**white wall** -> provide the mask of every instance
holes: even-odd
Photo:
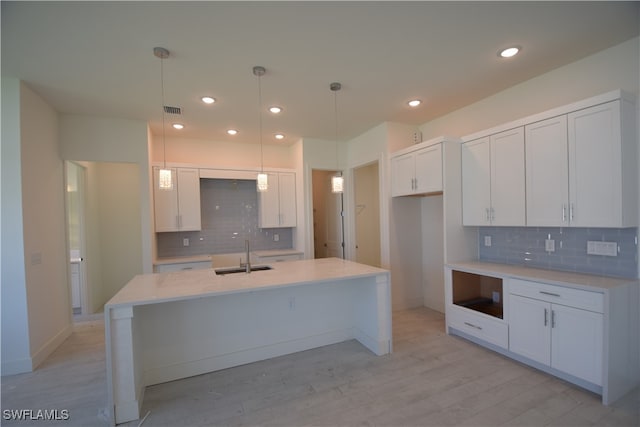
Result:
[[[21,87],[21,115],[22,181],[25,261],[31,354],[36,367],[71,333],[71,310],[68,275],[69,261],[69,253],[66,243],[66,230],[64,172],[64,164],[59,154],[58,137],[58,117],[56,111],[23,83]]]
[[[150,157],[149,150],[150,143],[147,124],[141,121],[74,115],[62,115],[60,119],[60,146],[62,159],[75,161],[133,163],[137,164],[139,173],[138,179],[130,184],[139,188],[140,194],[139,204],[140,212],[142,258],[141,273],[151,273],[153,269],[152,259],[153,247],[153,237],[151,185],[151,174],[149,166]],[[122,248],[123,252],[135,257],[134,249]]]
[[[1,355],[3,376],[32,370],[29,340],[29,331],[23,233],[23,219],[21,169],[20,100],[20,80],[3,76],[1,80],[2,114],[1,138],[2,142],[0,151],[1,159],[1,278],[1,326],[2,336]]]
[[[17,80],[3,77],[2,82],[2,154],[2,197],[3,201],[2,242],[2,372],[6,374],[30,371],[43,361],[71,332],[71,307],[68,280],[68,252],[66,242],[66,222],[64,204],[64,175],[63,164],[58,151],[58,117],[55,111],[28,87]]]
[[[131,163],[79,162],[86,171],[85,223],[87,242],[86,252],[87,286],[90,298],[89,305],[90,313],[100,312],[106,302],[134,276],[141,273],[142,257],[142,233],[140,209],[140,188],[130,183],[138,181],[139,173],[138,165]]]
[[[172,163],[203,165],[213,168],[229,168],[233,169],[244,168],[251,170],[261,168],[261,148],[259,144],[237,143],[186,138],[166,137],[166,161]],[[295,145],[283,145],[263,144],[262,150],[264,167],[281,168],[296,168]],[[154,135],[152,142],[152,162],[163,162],[163,147],[162,138]]]
[[[616,89],[621,89],[638,94],[640,84],[639,45],[638,37],[524,82],[420,126],[424,140],[443,135],[452,135],[460,137],[552,108],[580,100]]]

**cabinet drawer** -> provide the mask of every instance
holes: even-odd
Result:
[[[267,263],[280,262],[293,261],[302,259],[302,254],[289,254],[287,255],[280,255],[258,256],[258,263]]]
[[[500,320],[494,319],[484,315],[478,314],[467,309],[456,307],[449,307],[447,314],[447,325],[468,334],[506,349],[508,346],[508,329],[507,324]]]
[[[565,287],[518,279],[511,279],[508,281],[509,293],[537,299],[538,300],[544,301],[601,313],[603,313],[604,307],[604,295],[601,293],[570,288]]]

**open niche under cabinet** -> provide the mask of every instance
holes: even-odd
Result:
[[[502,290],[502,279],[498,278],[460,271],[453,270],[452,273],[452,288],[453,304],[460,306],[492,316],[502,319],[503,315]]]

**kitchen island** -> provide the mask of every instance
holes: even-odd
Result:
[[[146,386],[201,374],[352,339],[356,339],[376,355],[391,353],[391,321],[390,274],[385,270],[336,258],[275,263],[271,270],[235,274],[219,275],[212,269],[141,275],[136,276],[105,305],[105,325],[108,401],[112,421],[116,424],[138,419]]]

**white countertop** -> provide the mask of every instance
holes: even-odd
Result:
[[[457,270],[480,274],[523,279],[524,280],[542,281],[547,283],[599,292],[603,292],[609,289],[624,285],[631,283],[638,283],[638,279],[630,279],[575,273],[541,269],[521,266],[501,264],[477,261],[452,263],[446,265]]]
[[[235,293],[246,292],[297,285],[373,276],[390,273],[386,270],[336,258],[294,261],[283,263],[274,263],[271,270],[222,275],[216,275],[213,269],[192,270],[166,273],[137,275],[129,282],[107,303],[105,308],[151,304]]]

